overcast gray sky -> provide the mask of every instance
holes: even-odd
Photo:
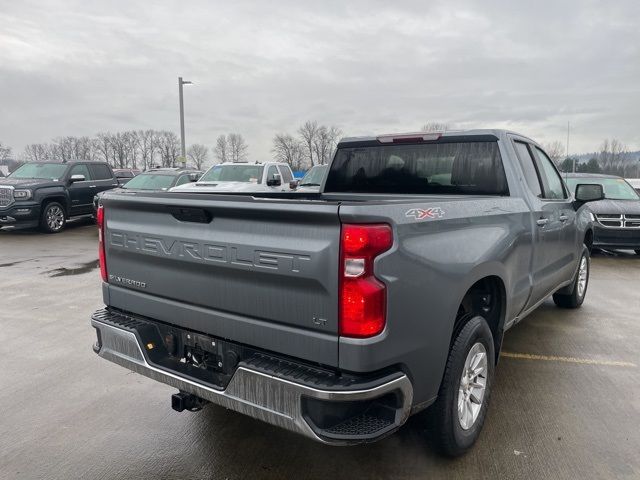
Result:
[[[427,121],[445,121],[457,127],[509,127],[543,142],[566,141],[567,120],[572,124],[571,151],[594,151],[605,137],[616,137],[633,149],[640,148],[640,0],[526,2],[518,1],[284,1],[144,1],[0,0],[0,140],[20,152],[27,143],[51,141],[52,137],[144,128],[178,130],[177,75],[197,83],[185,89],[187,143],[203,143],[211,147],[220,133],[241,132],[247,139],[252,160],[270,158],[271,138],[278,132],[293,131],[308,118],[339,126],[346,135],[416,130]]]

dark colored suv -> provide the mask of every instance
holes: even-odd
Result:
[[[118,183],[110,166],[102,162],[73,162],[65,163],[43,162],[25,163],[7,177],[0,180],[0,228],[8,226],[26,228],[39,226],[45,233],[57,233],[63,230],[69,218],[93,214],[92,200],[97,193],[117,187]]]
[[[140,170],[136,169],[131,169],[128,168],[124,169],[113,169],[116,178],[120,186],[124,185],[130,180],[140,173]]]
[[[640,255],[640,196],[625,179],[613,175],[572,173],[567,175],[565,181],[573,192],[579,184],[594,184],[602,186],[604,193],[604,200],[590,203],[589,208],[595,217],[593,247],[605,249],[625,249],[634,250],[636,254]]]
[[[202,171],[186,168],[157,168],[138,174],[119,187],[128,191],[140,190],[149,191],[166,191],[174,187],[188,183],[197,181],[202,175]],[[94,196],[93,200],[94,214],[98,207],[102,193],[102,191]]]

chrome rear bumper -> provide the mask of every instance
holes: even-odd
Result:
[[[392,380],[370,388],[359,390],[324,390],[263,373],[240,365],[224,390],[215,389],[151,365],[147,360],[136,335],[132,332],[97,320],[93,318],[90,323],[97,329],[99,341],[94,350],[99,356],[145,376],[224,407],[280,427],[296,432],[323,443],[339,445],[369,442],[387,435],[398,428],[407,420],[411,409],[413,392],[411,383],[404,373]],[[395,420],[377,436],[367,436],[348,438],[330,438],[313,428],[303,410],[303,398],[332,402],[348,402],[373,400],[392,393],[397,394],[401,404],[395,413]]]

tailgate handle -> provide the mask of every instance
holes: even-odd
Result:
[[[213,217],[211,213],[203,209],[199,208],[177,207],[168,207],[169,211],[173,217],[180,221],[186,222],[201,223],[210,223]]]

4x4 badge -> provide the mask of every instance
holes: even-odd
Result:
[[[446,213],[439,207],[426,208],[428,209],[415,208],[408,210],[405,214],[406,217],[412,217],[417,220],[431,219],[438,218],[442,218]]]

